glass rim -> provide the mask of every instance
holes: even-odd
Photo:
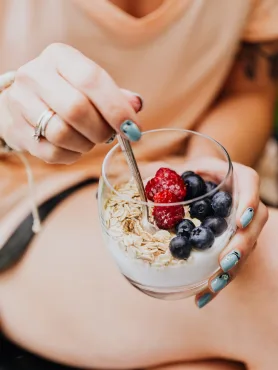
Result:
[[[223,186],[231,172],[233,168],[231,160],[229,155],[225,147],[216,140],[206,134],[202,134],[195,131],[191,130],[176,128],[163,128],[159,129],[155,129],[142,132],[142,136],[147,134],[166,131],[173,131],[196,135],[209,140],[218,146],[223,152],[226,157],[228,164],[228,169],[223,179],[217,186],[217,187],[206,193],[198,197],[193,198],[189,200],[172,203],[155,203],[151,201],[146,202],[141,200],[136,200],[126,195],[119,193],[110,183],[105,173],[105,169],[109,160],[114,153],[120,146],[119,142],[112,148],[108,152],[105,157],[102,166],[102,177],[105,183],[111,191],[115,194],[120,198],[129,202],[150,207],[156,206],[163,207],[168,206],[166,207],[176,206],[180,205],[185,206],[189,205],[196,201],[201,200],[210,196],[216,193]]]

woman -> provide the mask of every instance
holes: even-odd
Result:
[[[277,277],[276,231],[278,213],[270,209],[270,219],[258,241],[258,248],[253,252],[236,280],[203,310],[197,310],[190,299],[170,303],[151,299],[134,290],[120,275],[103,248],[98,225],[96,205],[88,201],[97,186],[83,187],[62,202],[53,196],[86,179],[98,177],[102,158],[109,148],[105,143],[113,138],[115,130],[132,141],[140,140],[141,130],[170,126],[194,129],[212,136],[225,146],[235,161],[248,165],[255,164],[270,134],[275,93],[274,79],[277,73],[274,55],[275,49],[274,41],[278,38],[278,8],[276,0],[193,1],[189,0],[92,1],[86,0],[28,0],[21,2],[14,0],[0,0],[1,45],[0,71],[17,70],[14,83],[0,95],[0,135],[9,147],[31,153],[36,158],[28,157],[37,180],[37,202],[41,204],[50,199],[50,211],[40,233],[34,239],[28,223],[24,227],[25,241],[16,241],[15,246],[26,251],[19,263],[0,275],[0,301],[2,330],[8,338],[31,351],[52,360],[79,367],[94,368],[148,368],[172,364],[169,369],[198,370],[218,369],[223,370],[241,369],[244,363],[248,369],[272,369],[277,362],[276,339]],[[239,268],[252,250],[267,219],[267,210],[259,200],[259,181],[254,171],[242,165],[234,164],[239,179],[240,195],[237,223],[240,229],[221,258],[236,248],[242,256]],[[2,213],[1,234],[4,250],[30,211],[22,198],[24,191],[24,173],[11,158],[2,161]],[[33,130],[42,118],[46,129],[43,133]],[[195,300],[199,307],[205,306],[204,291]],[[246,218],[246,209],[254,208],[254,219]],[[230,265],[231,276],[235,275],[237,267]],[[141,95],[146,103],[141,113],[142,103],[137,94]],[[247,43],[238,57],[242,40]],[[191,156],[198,150],[192,142]],[[74,166],[62,166],[78,161]]]

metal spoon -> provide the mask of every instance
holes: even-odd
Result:
[[[144,186],[138,166],[131,146],[129,140],[124,138],[117,134],[118,141],[124,154],[137,187],[140,197],[143,202],[147,203],[147,198],[145,192]],[[146,231],[150,234],[155,234],[159,229],[149,221],[150,219],[149,210],[148,205],[142,204],[142,225]]]

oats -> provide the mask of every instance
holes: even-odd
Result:
[[[198,227],[201,225],[201,221],[195,218],[193,219],[191,219],[195,226]]]
[[[133,180],[128,181],[114,188],[120,194],[126,195],[127,199],[124,199],[115,193],[111,194],[105,206],[104,218],[103,219],[108,231],[109,235],[118,240],[120,248],[126,253],[129,258],[136,259],[139,264],[140,260],[142,264],[147,263],[154,267],[159,268],[171,265],[176,266],[188,262],[177,260],[172,257],[169,248],[169,244],[171,240],[176,235],[166,230],[160,230],[153,235],[147,233],[143,228],[141,224],[142,212],[142,206],[138,203],[128,201],[128,198],[138,201],[140,200],[139,193]],[[188,211],[188,207],[185,207],[186,217],[190,217]],[[199,221],[195,219],[193,221],[197,226]],[[152,217],[152,208],[150,212]]]
[[[160,231],[156,232],[154,236],[158,241],[163,242],[169,241],[171,238],[171,234],[166,230],[158,230]]]
[[[129,235],[124,235],[124,245],[127,247],[134,246],[139,248],[141,246],[142,242],[142,237],[139,236],[134,234],[127,234]]]

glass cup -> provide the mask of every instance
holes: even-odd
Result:
[[[219,270],[219,256],[236,231],[236,221],[235,217],[238,199],[235,178],[230,158],[224,147],[212,138],[192,131],[180,129],[161,129],[144,132],[139,142],[132,145],[141,175],[145,185],[152,179],[157,178],[148,185],[148,197],[152,199],[145,203],[141,200],[127,163],[119,144],[113,147],[104,159],[98,193],[99,213],[104,241],[121,272],[132,285],[146,294],[156,298],[168,300],[185,298],[196,294],[206,287],[210,276]],[[143,206],[147,206],[151,222],[157,226],[157,232],[153,234],[147,233],[141,221]],[[168,168],[178,173],[170,175]],[[164,147],[155,143],[167,143]],[[168,170],[162,170],[156,175],[160,167]],[[202,155],[203,148],[206,154]],[[179,184],[176,188],[175,181]]]

